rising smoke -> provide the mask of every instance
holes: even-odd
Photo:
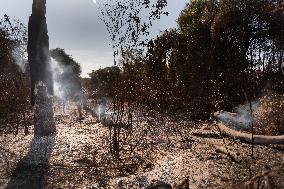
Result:
[[[64,73],[64,69],[60,66],[58,62],[52,58],[51,59],[51,67],[53,75],[54,94],[55,96],[61,100],[63,100],[65,95],[64,93],[65,93],[63,89],[63,84],[60,79],[60,76]]]
[[[14,61],[13,62],[19,67],[21,72],[24,73],[26,71],[28,60],[27,62],[27,57],[22,48],[23,47],[17,47],[19,48],[14,48],[11,53],[12,56]]]
[[[65,65],[55,60],[55,59],[51,58],[51,67],[53,75],[54,92],[54,96],[64,103],[68,101],[73,101],[78,103],[82,103],[83,99],[82,87],[81,86],[79,77],[73,72],[72,67],[73,66]]]
[[[237,130],[246,130],[250,129],[251,125],[256,122],[256,121],[253,115],[260,107],[260,105],[261,105],[259,100],[251,102],[251,107],[249,102],[243,105],[241,105],[235,108],[234,112],[220,111],[215,113],[214,116],[220,121],[229,127],[230,127]]]
[[[21,72],[25,72],[27,64],[27,55],[26,51],[27,37],[27,29],[23,23],[16,19],[12,19],[7,15],[5,14],[3,18],[0,18],[0,28],[1,48],[5,49],[1,49],[0,56],[2,52],[7,54],[5,55],[11,56],[10,59],[15,64],[19,67]],[[2,54],[1,59],[3,55],[4,54]]]

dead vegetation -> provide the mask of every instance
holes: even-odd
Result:
[[[32,172],[27,170],[22,175],[17,172],[16,180],[13,176],[20,160],[28,156],[32,139],[32,130],[31,135],[25,136],[22,128],[17,136],[9,135],[1,137],[1,146],[0,150],[2,155],[1,162],[1,172],[0,187],[5,187],[12,177],[16,183],[28,183],[27,174],[32,178],[37,174],[44,174],[46,179],[42,182],[46,188],[146,188],[162,182],[172,187],[177,188],[185,183],[186,177],[190,188],[238,188],[242,182],[245,187],[259,180],[259,188],[267,183],[267,176],[271,187],[283,188],[283,157],[284,153],[270,146],[255,146],[255,159],[250,158],[250,145],[229,138],[213,137],[196,136],[192,133],[219,133],[212,122],[205,125],[187,121],[174,120],[168,117],[164,117],[164,122],[158,122],[153,118],[140,127],[133,125],[131,139],[125,140],[122,151],[118,161],[112,154],[109,147],[111,143],[109,136],[109,128],[99,123],[88,113],[84,112],[82,122],[77,121],[78,114],[76,106],[68,105],[65,115],[58,106],[55,110],[57,121],[57,132],[47,166],[36,166]],[[122,129],[121,141],[123,138],[124,129]]]
[[[282,39],[282,29],[267,34],[283,22],[277,15],[273,8],[281,10],[282,5],[255,2],[249,4],[245,1],[228,3],[227,1],[194,1],[188,4],[178,20],[179,29],[164,32],[154,40],[141,44],[148,47],[146,54],[134,48],[140,45],[139,36],[147,31],[152,24],[150,15],[150,23],[141,24],[139,17],[140,6],[147,8],[158,18],[163,14],[169,14],[163,10],[167,2],[162,0],[157,2],[156,6],[149,1],[129,1],[124,6],[117,0],[112,6],[106,2],[104,17],[105,24],[115,28],[108,27],[112,39],[115,60],[120,50],[123,70],[116,67],[93,72],[93,78],[101,82],[106,75],[106,85],[102,86],[104,94],[112,98],[110,119],[103,119],[93,109],[97,104],[84,107],[88,111],[81,113],[81,106],[70,103],[64,113],[59,105],[55,106],[57,134],[41,138],[32,137],[34,133],[32,122],[32,109],[29,105],[29,78],[18,71],[10,57],[4,57],[0,63],[8,69],[0,72],[0,121],[0,132],[5,134],[0,136],[0,188],[147,188],[151,189],[158,188],[284,188],[283,155],[283,136],[275,136],[253,135],[261,133],[275,135],[283,134],[283,95],[264,96],[261,100],[261,110],[254,115],[259,117],[259,125],[253,125],[251,134],[238,132],[223,125],[217,125],[211,120],[204,126],[202,121],[194,122],[188,119],[208,119],[215,109],[225,108],[228,110],[259,93],[267,77],[279,77],[280,68],[274,68],[282,59],[282,47],[278,46]],[[134,16],[127,18],[119,18],[116,13],[134,11]],[[130,26],[126,30],[126,38],[121,38],[120,24]],[[12,56],[13,43],[8,39],[11,45],[4,54]],[[2,31],[0,40],[6,41],[6,33]],[[282,82],[274,81],[274,85],[279,84],[278,90],[280,94]],[[259,18],[260,22],[251,21],[250,17]],[[187,19],[196,16],[189,25]],[[237,43],[232,39],[245,38]],[[258,48],[251,42],[259,41]],[[250,88],[245,93],[242,88]],[[237,30],[241,25],[244,31]],[[180,116],[179,112],[187,112]],[[261,57],[264,52],[268,55]],[[234,76],[235,71],[240,75]],[[284,15],[279,13],[281,19]],[[269,41],[272,45],[267,47]],[[247,9],[242,7],[249,5]]]
[[[270,94],[265,96],[260,99],[260,107],[255,113],[255,117],[257,121],[256,124],[256,128],[260,128],[258,130],[259,133],[267,135],[280,135],[284,134],[284,95],[282,94],[277,94],[273,93],[275,94]]]

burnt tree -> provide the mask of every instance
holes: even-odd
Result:
[[[28,30],[28,59],[30,68],[31,82],[31,102],[33,106],[35,102],[35,86],[40,80],[47,86],[48,94],[53,94],[53,82],[51,68],[50,63],[51,61],[49,49],[49,39],[46,21],[46,0],[33,0],[32,10],[32,14],[29,19]]]
[[[35,127],[34,131],[35,136],[46,136],[56,132],[56,128],[55,126],[52,100],[53,88],[53,77],[51,69],[51,57],[49,49],[49,38],[48,34],[45,13],[46,15],[46,0],[33,0],[32,10],[32,14],[29,19],[28,32],[28,59],[30,68],[31,82],[31,102],[34,107],[35,105],[35,113],[34,117]]]

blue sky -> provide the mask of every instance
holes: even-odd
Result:
[[[93,4],[93,0],[47,0],[47,21],[50,40],[50,48],[54,48],[58,47],[63,48],[76,60],[82,65],[82,76],[87,76],[91,71],[99,68],[113,65],[112,50],[109,46],[109,40],[105,26],[98,17],[99,16],[97,4]],[[2,18],[5,13],[11,17],[19,19],[27,25],[29,16],[31,14],[32,0],[0,0],[0,15]],[[164,16],[161,20],[155,22],[151,35],[154,36],[158,35],[162,30],[176,26],[176,19],[188,0],[168,0],[168,5],[167,9],[170,13],[169,17]],[[96,0],[98,2],[104,0]]]

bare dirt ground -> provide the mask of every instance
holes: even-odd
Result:
[[[126,152],[119,161],[114,160],[109,152],[108,128],[101,125],[97,120],[87,113],[84,113],[85,120],[77,121],[76,109],[71,107],[65,114],[58,110],[56,111],[57,127],[57,133],[53,136],[38,138],[33,137],[32,129],[28,136],[24,135],[23,129],[16,135],[0,136],[0,188],[127,188],[131,189],[138,188],[145,188],[155,181],[163,181],[173,186],[181,183],[185,178],[189,178],[189,188],[197,189],[202,188],[241,188],[240,184],[259,174],[269,177],[270,185],[274,188],[284,188],[284,146],[254,146],[253,157],[251,159],[251,145],[218,136],[216,128],[213,123],[207,124],[195,124],[191,122],[168,122],[163,125],[156,125],[151,132],[144,135],[138,135],[140,143],[133,153]],[[199,132],[214,133],[209,137],[200,137]]]

